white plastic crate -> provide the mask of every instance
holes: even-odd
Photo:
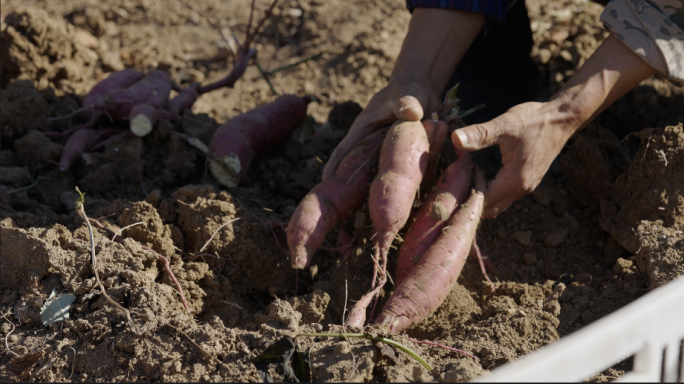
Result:
[[[684,277],[681,277],[647,294],[624,307],[567,336],[555,343],[540,349],[517,360],[493,370],[491,374],[484,377],[477,381],[490,382],[545,381],[583,381],[634,354],[634,369],[615,381],[622,382],[684,382],[684,353],[680,353],[684,335]]]

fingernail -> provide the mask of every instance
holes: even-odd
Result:
[[[437,113],[435,112],[434,111],[431,115],[432,121],[436,123],[439,121],[439,117]]]
[[[459,131],[455,131],[455,132],[459,139],[462,145],[464,146],[468,145],[468,139],[467,135],[463,132]]]

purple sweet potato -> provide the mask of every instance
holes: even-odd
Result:
[[[182,89],[177,96],[170,100],[168,104],[168,110],[173,116],[177,116],[185,109],[191,108],[194,103],[197,99],[199,95],[198,90],[201,84],[197,82],[193,82],[192,84],[187,87]]]
[[[168,111],[160,108],[158,108],[146,103],[137,105],[131,110],[130,131],[139,137],[143,137],[150,133],[159,119],[172,119],[177,116]]]
[[[351,217],[361,207],[368,197],[370,183],[373,176],[373,169],[378,160],[380,147],[388,130],[384,129],[375,132],[358,143],[340,164],[334,176],[319,183],[301,201],[290,221],[287,229],[288,245],[290,250],[292,267],[298,269],[306,268],[309,264],[314,253],[322,244],[326,236],[334,227],[338,220],[345,220]]]
[[[438,308],[452,289],[470,252],[484,205],[484,192],[486,185],[484,176],[474,167],[475,189],[468,199],[458,211],[450,218],[443,232],[435,242],[421,258],[418,264],[409,276],[401,283],[397,285],[394,292],[375,322],[389,324],[392,331],[400,332],[409,328],[423,320]]]
[[[107,100],[105,108],[106,113],[116,120],[122,121],[131,119],[136,116],[131,116],[132,110],[137,106],[143,104],[148,104],[156,108],[166,108],[172,85],[170,80],[166,74],[160,70],[153,70],[133,84],[124,89],[113,92]]]
[[[302,98],[292,95],[284,95],[272,102],[258,107],[250,111],[232,118],[219,127],[215,133],[210,143],[208,156],[210,160],[209,167],[213,175],[222,185],[232,188],[238,185],[241,179],[247,172],[254,156],[271,149],[283,143],[302,122],[306,115],[307,105],[311,101],[309,97]]]
[[[416,266],[424,253],[428,250],[441,233],[447,222],[459,205],[463,203],[469,191],[472,171],[471,153],[460,151],[458,160],[445,169],[435,187],[419,210],[405,237],[398,254],[395,283],[400,284]]]
[[[107,137],[122,131],[119,130],[108,130],[96,131],[88,129],[82,129],[73,134],[66,143],[63,149],[60,160],[59,165],[61,171],[65,171],[69,169],[74,160],[88,149]]]

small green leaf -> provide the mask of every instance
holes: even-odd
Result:
[[[44,304],[41,309],[41,320],[46,327],[52,323],[65,320],[69,318],[69,308],[76,298],[77,297],[71,294],[59,295],[58,297],[53,287],[53,290],[51,294]]]
[[[261,355],[252,360],[263,382],[275,382],[269,371],[269,367],[274,367],[277,372],[282,375],[282,382],[310,382],[311,377],[310,372],[310,357],[308,352],[300,352],[297,344],[290,336],[284,336],[282,339],[268,347]]]

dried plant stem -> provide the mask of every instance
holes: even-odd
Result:
[[[256,58],[254,58],[254,63],[264,79],[267,83],[272,92],[275,96],[279,96],[278,92],[275,89],[271,81],[270,80],[268,72],[265,71],[261,66]]]
[[[144,223],[142,222],[137,222],[133,224],[132,224],[120,229],[120,230],[115,233],[111,240],[114,241],[114,238],[118,236],[123,233],[123,231],[134,226],[139,225],[144,225]]]
[[[433,370],[432,366],[414,351],[407,347],[397,342],[383,336],[373,337],[372,335],[361,333],[302,333],[297,336],[322,337],[356,338],[362,338],[377,342],[381,342],[397,348],[406,353],[417,361],[429,371]]]
[[[70,381],[72,376],[73,376],[75,365],[76,357],[77,353],[75,349],[74,348],[70,346],[70,347],[74,353],[74,361],[72,363],[72,368],[70,376],[67,380],[68,382]]]
[[[43,179],[50,179],[42,176],[38,176],[35,181],[30,184],[26,186],[22,187],[6,192],[8,195],[11,194],[18,193],[20,192],[29,190],[38,186],[39,186],[40,180]]]
[[[8,341],[8,340],[11,334],[12,334],[16,327],[5,315],[4,313],[0,312],[5,320],[9,322],[12,326],[12,328],[10,332],[5,336],[5,344],[7,351],[17,357],[19,357],[21,356],[14,352],[9,348]]]
[[[266,75],[270,76],[278,72],[293,68],[299,65],[308,61],[313,60],[321,56],[324,52],[321,52],[314,55],[304,59],[298,61],[291,64],[280,67],[266,72]]]
[[[173,325],[166,321],[165,325],[167,325],[173,328],[184,335],[189,341],[193,344],[203,353],[219,364],[221,364],[221,361],[213,355],[211,354],[207,351],[201,346],[197,343],[185,332],[181,329]]]
[[[198,252],[198,253],[202,253],[207,247],[211,242],[217,233],[223,228],[227,225],[239,220],[241,219],[239,218],[235,218],[223,224],[213,233],[209,240],[207,240],[203,246]]]
[[[92,227],[83,207],[84,195],[76,186],[76,190],[80,196],[80,200],[75,202],[76,213],[86,222],[89,231],[91,250],[91,258],[93,273],[95,274],[96,280],[102,292],[102,294],[112,306],[122,311],[126,316],[133,333],[137,333],[130,315],[129,311],[115,301],[107,294],[98,274],[96,264],[94,237]]]
[[[235,307],[241,310],[243,309],[242,307],[234,303],[224,300],[221,301],[221,302]]]
[[[155,251],[145,246],[141,245],[144,250],[154,253],[157,257],[165,263],[165,268],[170,277],[175,284],[178,290],[183,304],[189,315],[193,315],[192,314],[187,303],[181,286],[173,273],[170,268],[170,265],[168,259]],[[106,231],[109,235],[113,237],[113,241],[121,243],[123,242],[123,238],[117,235],[110,229],[106,227],[96,219],[90,218],[86,220],[90,229],[90,223],[92,223],[100,229]]]
[[[420,344],[423,344],[435,346],[452,351],[461,353],[466,355],[476,360],[478,358],[462,350],[450,347],[445,346],[441,344],[432,342],[425,341],[421,341],[410,338],[406,338],[406,340]]]
[[[474,239],[473,242],[472,246],[472,250],[476,256],[478,260],[481,270],[485,278],[488,282],[492,290],[492,293],[495,293],[496,291],[495,287],[488,275],[484,264],[484,259],[479,248],[477,244],[476,239]]]

